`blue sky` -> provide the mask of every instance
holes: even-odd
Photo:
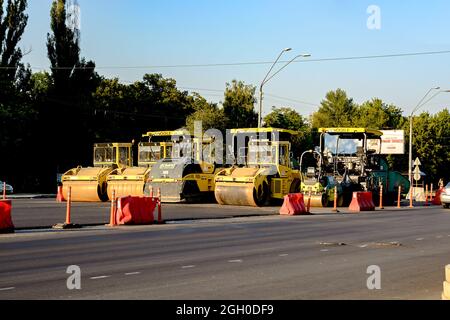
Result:
[[[225,83],[235,79],[242,80],[249,84],[259,85],[271,65],[232,66],[183,68],[107,68],[115,67],[152,66],[273,61],[284,47],[294,48],[283,57],[287,60],[301,53],[310,53],[314,59],[450,50],[450,1],[444,0],[419,1],[367,0],[321,0],[317,1],[271,0],[78,0],[81,10],[82,56],[95,61],[100,74],[109,77],[118,77],[125,82],[139,81],[145,73],[159,73],[176,79],[179,87],[218,90],[224,90]],[[407,112],[413,108],[430,87],[438,85],[450,90],[450,54],[427,56],[403,57],[384,59],[293,63],[265,86],[266,97],[264,101],[264,113],[270,111],[271,106],[290,106],[306,116],[317,110],[315,106],[290,100],[319,104],[327,91],[342,88],[359,103],[375,97],[397,105]],[[24,58],[36,71],[49,66],[45,44],[50,22],[49,15],[52,0],[29,0],[29,24],[21,43],[22,48],[33,50]],[[367,26],[369,5],[377,5],[381,10],[381,30],[369,30]],[[450,94],[442,94],[423,109],[433,113],[450,105]],[[197,90],[210,101],[219,102],[223,96],[221,92]]]

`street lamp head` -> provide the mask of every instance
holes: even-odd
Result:
[[[288,47],[290,48],[286,48],[282,51],[284,52],[287,52],[292,50],[292,48]]]
[[[311,57],[311,54],[308,53],[306,54],[299,55],[302,57]]]

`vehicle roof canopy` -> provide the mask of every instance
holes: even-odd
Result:
[[[317,131],[320,133],[325,133],[331,135],[338,136],[342,139],[359,139],[364,138],[364,134],[369,139],[377,139],[381,138],[383,134],[381,131],[372,129],[362,128],[321,128]]]
[[[123,147],[130,148],[132,147],[132,143],[97,143],[93,145],[95,146],[93,147],[97,148],[112,147]]]
[[[173,131],[160,131],[148,132],[142,135],[142,137],[169,137],[174,136],[189,135],[190,137],[190,133],[186,130],[175,130]]]
[[[232,129],[229,131],[233,134],[256,133],[285,133],[293,135],[297,135],[300,133],[299,132],[292,130],[285,129],[271,128],[240,128],[238,129]]]

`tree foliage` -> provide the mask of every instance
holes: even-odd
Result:
[[[27,0],[8,0],[5,6],[4,0],[0,0],[0,89],[0,103],[4,103],[12,98],[16,93],[15,91],[21,89],[17,85],[17,80],[24,76],[27,71],[24,67],[21,61],[23,55],[22,50],[17,46],[21,39],[28,21],[28,17],[25,13],[27,5]]]
[[[275,128],[292,130],[298,132],[298,135],[292,136],[292,151],[297,155],[304,151],[313,148],[312,131],[310,126],[307,120],[301,115],[292,108],[284,107],[279,108],[273,107],[271,113],[264,118],[265,126]]]
[[[195,111],[187,117],[186,122],[186,126],[188,130],[192,133],[194,132],[194,125],[196,121],[201,121],[203,131],[206,131],[210,129],[216,129],[221,131],[225,134],[226,126],[228,120],[224,114],[224,110],[218,107],[217,104],[207,102],[207,100],[198,94],[194,92],[193,99],[193,106]]]
[[[337,89],[336,91],[331,91],[326,94],[326,98],[322,101],[318,111],[312,115],[312,125],[314,128],[327,127],[349,127],[352,123],[355,110],[355,106],[352,99],[348,97],[345,91],[341,89]]]
[[[256,86],[248,85],[241,81],[233,80],[232,82],[226,84],[225,95],[223,105],[223,111],[228,120],[227,127],[230,128],[252,128],[257,126],[258,120],[258,116],[255,110],[255,105],[256,101],[255,94]]]

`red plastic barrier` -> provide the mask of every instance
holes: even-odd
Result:
[[[280,215],[288,215],[292,216],[299,215],[303,215],[308,214],[304,201],[304,195],[300,193],[298,194],[289,194],[284,197],[284,202],[280,210]]]
[[[158,199],[151,197],[123,197],[118,199],[116,215],[116,223],[119,225],[140,225],[151,224],[155,222],[154,216],[154,212],[156,207],[158,203]]]
[[[438,190],[437,190],[434,198],[432,202],[433,205],[442,205],[441,198],[441,194],[443,193],[444,189],[443,187]]]
[[[12,206],[11,200],[0,200],[0,233],[9,233],[14,232],[14,226],[12,220],[11,214]]]
[[[352,201],[350,205],[349,210],[353,212],[369,211],[373,211],[375,210],[375,206],[373,201],[372,194],[371,192],[354,192]]]

